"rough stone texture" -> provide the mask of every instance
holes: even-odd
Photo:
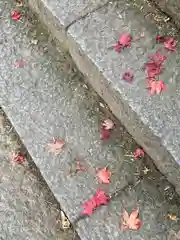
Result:
[[[137,147],[128,134],[124,134],[123,128],[117,123],[111,139],[107,144],[102,144],[99,135],[99,128],[102,121],[112,115],[106,110],[104,114],[100,109],[100,101],[98,96],[84,84],[75,68],[71,68],[73,64],[67,54],[63,53],[61,49],[55,47],[53,42],[40,25],[31,23],[23,17],[21,22],[13,22],[8,18],[11,7],[10,1],[0,1],[2,8],[2,18],[0,24],[1,29],[0,36],[0,54],[1,58],[0,67],[0,86],[1,90],[0,103],[14,126],[44,178],[58,201],[67,214],[71,221],[75,220],[81,209],[80,205],[92,195],[99,186],[96,179],[94,167],[104,167],[108,165],[113,174],[110,186],[100,186],[109,193],[124,186],[130,180],[134,180],[136,175],[142,174],[145,161],[131,162],[132,153]],[[153,167],[158,184],[153,176],[147,175],[148,181],[144,180],[127,194],[122,192],[122,196],[115,198],[109,206],[103,208],[95,213],[89,223],[85,221],[79,223],[77,230],[81,238],[93,240],[102,239],[132,239],[167,239],[169,234],[179,231],[178,221],[167,221],[167,211],[176,214],[179,219],[178,201],[174,191],[157,171]],[[120,201],[131,211],[136,205],[140,205],[144,226],[139,232],[123,232],[118,229],[121,207]],[[47,152],[46,146],[54,137],[65,139],[66,145],[63,151],[57,156]],[[76,158],[81,158],[84,165],[88,168],[88,172],[80,173],[73,177],[69,175],[69,170]],[[20,68],[15,65],[17,60],[25,60],[25,68]],[[160,216],[158,210],[161,204],[163,208]],[[154,223],[154,219],[160,220],[159,226]],[[38,44],[34,45],[34,40],[38,40]],[[35,19],[32,15],[28,18]]]
[[[180,1],[178,0],[153,0],[162,11],[166,13],[171,17],[178,27],[179,29],[180,25]]]
[[[90,0],[92,1],[84,0],[67,0],[56,0],[58,1],[50,0],[26,0],[31,7],[38,13],[41,18],[41,20],[47,24],[48,24],[48,28],[55,33],[57,38],[62,42],[66,42],[66,34],[64,30],[66,26],[67,26],[72,22],[78,18],[80,16],[82,16],[87,13],[92,11],[98,7],[99,6],[103,5],[108,1],[104,0]]]
[[[39,172],[30,158],[24,151],[17,136],[14,132],[11,126],[0,110],[0,239],[3,240],[38,240],[69,240],[73,238],[74,233],[72,229],[65,231],[61,229],[60,207],[49,188],[43,180]],[[10,155],[21,148],[22,153],[25,153],[26,159],[23,165],[12,162]]]
[[[163,28],[158,29],[154,22],[150,22],[145,19],[142,13],[131,6],[131,1],[120,0],[118,3],[120,7],[116,8],[114,4],[107,7],[79,21],[70,28],[68,32],[68,41],[65,36],[67,46],[74,60],[81,72],[85,74],[88,80],[101,97],[107,102],[112,111],[121,121],[130,133],[154,160],[160,171],[168,177],[169,181],[175,185],[178,192],[180,193],[180,180],[179,153],[180,149],[179,136],[179,89],[178,78],[179,72],[178,68],[179,64],[179,53],[168,54],[168,59],[165,70],[162,77],[167,87],[167,91],[159,96],[150,97],[146,89],[145,80],[145,75],[142,70],[143,65],[147,58],[148,54],[155,50],[156,45],[154,40],[159,31],[163,34]],[[120,54],[115,53],[108,48],[116,42],[121,32],[131,32],[134,37],[138,37],[144,32],[145,37],[137,41],[133,42],[131,49],[126,49]],[[122,73],[128,70],[133,71],[135,78],[134,82],[131,86],[122,81]],[[54,19],[43,18],[46,24],[53,25]],[[49,28],[60,41],[62,39],[55,29]],[[41,1],[42,5],[48,10],[48,5],[43,5],[43,1]],[[40,17],[44,14],[39,13]]]
[[[91,84],[108,104],[113,112],[121,121],[136,140],[154,160],[157,166],[177,188],[177,190],[180,194],[180,188],[179,145],[179,111],[179,85],[178,81],[179,71],[179,62],[180,58],[178,53],[168,54],[168,59],[165,65],[165,70],[161,77],[167,86],[167,91],[158,96],[150,97],[145,84],[145,75],[142,69],[148,55],[155,51],[156,46],[155,41],[155,37],[159,31],[154,24],[146,21],[140,12],[130,7],[127,1],[121,0],[121,7],[116,10],[108,8],[100,11],[73,25],[69,30],[69,46],[70,52],[79,68],[88,78]],[[118,38],[119,34],[125,32],[131,32],[135,39],[143,32],[145,37],[132,43],[131,49],[125,49],[122,53],[118,54],[108,48],[113,45]],[[131,70],[134,74],[134,82],[130,85],[122,80],[122,75],[126,70]]]

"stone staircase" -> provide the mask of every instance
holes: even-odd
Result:
[[[121,8],[116,9],[104,2],[99,4],[69,1],[29,1],[30,6],[38,13],[40,18],[49,27],[50,35],[31,12],[24,8],[21,21],[13,22],[10,17],[10,13],[15,6],[13,1],[0,1],[1,10],[0,54],[1,58],[0,67],[0,104],[10,120],[46,182],[72,223],[80,214],[82,203],[91,197],[98,188],[104,189],[109,195],[114,196],[109,204],[97,210],[91,217],[78,222],[76,228],[80,238],[84,240],[110,239],[170,239],[179,231],[179,221],[171,221],[167,218],[168,213],[179,214],[179,199],[166,177],[178,190],[180,177],[177,157],[179,152],[178,145],[178,125],[179,121],[177,107],[178,103],[169,92],[156,97],[150,98],[143,88],[143,75],[140,68],[145,58],[144,51],[150,51],[153,46],[152,38],[155,37],[154,25],[144,20],[138,11],[123,1],[119,1]],[[119,55],[107,49],[116,41],[115,37],[120,31],[131,30],[135,32],[145,32],[146,39],[139,42],[128,52]],[[139,231],[120,231],[121,214],[123,205],[130,211],[139,205],[144,225]],[[152,157],[157,166],[165,176],[158,172],[151,159],[146,156],[144,160],[135,162],[130,157],[138,146],[121,125],[116,117],[120,119],[127,129]],[[102,143],[99,132],[101,124],[106,118],[112,118],[116,126],[109,142]],[[105,186],[98,183],[95,168],[108,166],[113,174],[109,185]],[[48,153],[46,146],[54,137],[64,139],[66,144],[61,153],[56,156],[52,153]],[[174,72],[171,83],[167,82],[172,94],[177,82],[173,82],[178,74],[176,62],[178,58],[176,54],[170,57],[167,77]],[[134,84],[130,86],[120,79],[121,73],[128,68],[134,69],[136,77]],[[69,171],[79,158],[88,171],[71,176]],[[61,41],[73,58],[62,48],[57,40]],[[151,170],[148,174],[143,173],[146,166]],[[16,67],[19,61],[23,62],[23,67]],[[80,74],[73,61],[84,74]],[[104,100],[112,111],[112,115]],[[82,14],[80,19],[78,13]]]

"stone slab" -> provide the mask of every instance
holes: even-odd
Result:
[[[41,18],[41,20],[47,24],[48,24],[48,28],[55,33],[56,33],[56,38],[61,39],[61,43],[66,41],[65,32],[65,28],[72,22],[81,16],[90,12],[97,8],[97,7],[102,5],[102,6],[108,1],[106,0],[90,0],[92,1],[84,0],[62,0],[56,0],[58,1],[50,0],[26,0],[33,10],[34,10],[38,13]]]
[[[110,185],[102,186],[109,194],[122,187],[130,180],[135,178],[133,174],[137,167],[130,161],[124,164],[124,151],[123,147],[119,146],[118,136],[122,127],[118,129],[118,123],[111,140],[108,144],[102,144],[99,133],[101,124],[108,116],[100,110],[100,101],[98,95],[86,86],[75,68],[71,68],[72,60],[67,53],[56,47],[54,42],[50,40],[49,36],[40,25],[36,24],[35,18],[33,24],[23,17],[20,23],[11,21],[9,14],[11,7],[10,2],[0,1],[3,7],[3,17],[1,22],[0,43],[0,54],[1,58],[0,69],[0,87],[1,91],[0,100],[0,104],[8,116],[37,166],[57,199],[62,205],[65,211],[72,220],[77,217],[81,210],[80,206],[100,186],[97,180],[95,168],[98,167],[102,168],[108,166],[113,173]],[[48,153],[47,148],[47,144],[53,140],[53,137],[65,140],[66,145],[62,153],[56,156],[52,153]],[[73,177],[69,173],[71,167],[75,164],[75,160],[80,158],[88,171],[80,173]],[[17,61],[24,61],[24,68],[16,67]],[[38,41],[38,45],[34,45],[34,40]]]
[[[113,172],[112,183],[105,188],[108,193],[112,192],[117,188],[124,186],[135,174],[139,174],[136,162],[131,162],[129,158],[126,160],[126,153],[132,154],[131,149],[126,149],[132,141],[132,139],[123,140],[123,136],[116,136],[123,134],[123,128],[116,124],[116,129],[109,144],[102,144],[99,137],[99,127],[102,121],[110,115],[103,113],[100,109],[100,99],[92,90],[85,85],[75,68],[70,67],[73,63],[66,53],[56,46],[49,36],[36,21],[33,17],[34,23],[30,22],[24,18],[19,22],[12,22],[9,17],[9,13],[12,8],[11,1],[0,1],[3,8],[3,13],[0,25],[1,29],[0,36],[0,54],[1,58],[0,67],[0,87],[1,91],[0,100],[0,104],[3,108],[16,129],[18,133],[40,171],[56,198],[61,204],[71,221],[75,219],[81,210],[80,205],[94,193],[96,189],[100,187],[95,176],[94,167],[103,167],[108,165]],[[157,209],[160,205],[159,201],[164,202],[164,197],[157,197],[158,191],[151,193],[152,205],[148,208],[148,203],[144,204],[140,194],[145,187],[143,185],[137,193],[132,190],[126,199],[126,193],[119,199],[115,199],[111,205],[102,209],[104,216],[100,212],[93,216],[92,220],[97,223],[97,227],[94,232],[94,223],[80,222],[78,229],[81,239],[88,239],[95,240],[99,235],[99,239],[131,239],[131,235],[136,239],[144,239],[145,234],[143,231],[139,232],[123,232],[119,231],[118,222],[121,206],[118,201],[124,201],[125,207],[136,207],[135,202],[142,205],[143,213],[143,219],[146,225],[145,230],[150,227],[156,227],[153,222],[156,217],[152,213],[152,209]],[[66,139],[66,145],[61,154],[56,156],[46,151],[46,146],[54,137]],[[85,165],[89,168],[87,173],[81,173],[72,178],[69,174],[69,170],[76,157],[80,157]],[[164,229],[167,225],[161,216],[162,223],[152,233],[148,232],[146,239],[150,238],[159,239],[156,231]],[[20,68],[16,66],[17,60],[21,60],[25,61],[24,67]],[[176,231],[177,227],[174,221],[173,226],[169,226],[170,230]],[[166,211],[171,210],[170,205],[168,203],[164,213],[166,216]],[[167,237],[169,231],[164,231],[163,238]],[[38,40],[38,44],[34,45],[34,40]],[[175,213],[178,214],[178,209],[175,207]],[[105,238],[104,231],[108,233]],[[122,141],[128,142],[127,146]],[[136,149],[137,145],[131,145]],[[147,192],[143,196],[149,196]],[[148,217],[152,215],[152,220]]]
[[[74,24],[68,31],[68,40],[65,36],[66,45],[79,69],[87,78],[89,82],[98,93],[108,104],[114,114],[122,122],[129,132],[154,160],[156,165],[160,171],[168,177],[169,181],[175,185],[178,192],[180,193],[179,140],[179,89],[178,78],[179,72],[178,68],[179,60],[179,56],[178,52],[168,56],[168,60],[166,63],[166,70],[162,76],[167,87],[167,91],[161,95],[150,97],[146,89],[145,80],[145,76],[142,70],[143,65],[146,60],[149,53],[155,52],[155,36],[158,34],[167,34],[169,27],[157,26],[154,22],[147,20],[139,10],[133,7],[131,1],[119,0],[117,6],[111,3],[100,11],[96,12]],[[131,49],[120,54],[115,53],[109,49],[117,40],[119,36],[122,32],[130,32],[135,37],[139,37],[142,32],[146,36],[138,41],[133,42]],[[133,71],[135,78],[134,82],[131,86],[122,81],[122,73],[128,70]],[[57,39],[61,41],[64,38],[59,35],[57,29],[48,28]],[[46,25],[53,25],[55,19],[43,18]],[[169,34],[175,31],[169,28]],[[42,18],[42,14],[38,11],[40,18]],[[56,22],[58,26],[61,24]],[[46,9],[48,7],[43,5]]]
[[[177,206],[175,207],[165,201],[162,196],[155,188],[152,181],[142,181],[140,185],[135,188],[122,193],[119,197],[117,197],[107,206],[102,207],[99,211],[95,212],[91,217],[84,222],[80,222],[78,231],[80,236],[85,236],[82,238],[88,240],[103,239],[107,239],[111,240],[118,239],[124,239],[151,240],[149,239],[158,240],[172,240],[174,234],[175,236],[179,232],[180,228],[177,222],[171,222],[167,217],[169,211],[172,211],[172,209],[179,211]],[[137,231],[127,230],[123,231],[119,229],[122,223],[121,216],[122,218],[122,211],[123,207],[126,208],[129,213],[138,207],[140,208],[140,218],[143,222],[143,226]],[[88,225],[88,231],[86,230]],[[178,237],[174,239],[178,240]]]
[[[180,194],[180,164],[179,157],[180,153],[179,130],[179,116],[180,112],[179,97],[179,83],[178,79],[179,73],[179,44],[177,47],[177,52],[172,54],[168,54],[168,60],[166,61],[165,68],[162,78],[167,87],[166,91],[158,96],[150,96],[146,88],[145,79],[145,75],[142,69],[144,64],[147,60],[148,55],[156,51],[160,46],[156,45],[155,38],[159,31],[163,34],[163,28],[159,29],[154,23],[146,20],[140,11],[131,6],[131,2],[120,0],[118,9],[108,7],[95,13],[85,19],[73,25],[68,31],[69,41],[69,50],[78,67],[87,77],[90,83],[98,93],[108,104],[114,114],[123,124],[135,139],[153,159],[159,170],[168,177],[169,181],[173,183]],[[145,37],[133,42],[131,48],[125,50],[119,54],[109,49],[117,40],[119,35],[124,32],[128,32],[132,34],[134,38],[138,38],[143,32]],[[123,73],[128,70],[132,71],[134,75],[134,79],[133,84],[128,84],[122,80]]]
[[[32,160],[27,153],[25,153],[27,161],[22,165],[12,162],[10,156],[13,152],[23,148],[20,143],[19,139],[12,128],[10,124],[4,116],[0,109],[0,119],[3,120],[0,124],[0,198],[0,240],[12,240],[10,239],[18,240],[45,240],[49,239],[56,240],[68,240],[73,238],[74,233],[72,229],[65,231],[62,230],[61,225],[61,217],[59,204],[54,197],[47,185],[43,180],[40,174]]]

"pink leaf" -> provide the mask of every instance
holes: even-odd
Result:
[[[99,177],[99,182],[105,184],[109,184],[110,182],[111,175],[112,175],[110,171],[106,168],[103,168],[99,170],[97,174],[98,179]]]
[[[17,66],[15,67],[24,68],[25,64],[25,61],[23,60],[17,60],[15,64]]]
[[[113,129],[114,125],[114,122],[110,119],[108,119],[104,121],[102,125],[105,130],[109,130]]]
[[[164,43],[164,47],[169,50],[171,51],[175,51],[176,49],[176,43],[177,43],[174,37],[170,37],[166,39]]]
[[[107,141],[110,137],[110,130],[108,130],[103,127],[100,129],[100,136],[103,141]]]
[[[162,70],[163,70],[163,66],[162,65],[165,60],[166,60],[166,56],[162,55],[160,55],[159,51],[156,51],[156,54],[149,56],[149,58],[151,61],[146,63],[145,66],[145,67],[147,74],[148,78],[152,78],[156,76],[157,75],[161,74]]]
[[[110,199],[110,197],[102,190],[97,190],[95,195],[89,200],[85,202],[85,203],[81,206],[85,209],[80,213],[84,215],[85,214],[89,216],[91,216],[94,210],[98,207],[102,205],[104,205],[108,203]]]
[[[48,144],[48,148],[49,150],[47,151],[54,153],[55,153],[55,155],[59,154],[62,150],[63,146],[64,148],[65,142],[64,140],[54,139],[53,138],[53,142]]]
[[[21,164],[25,161],[25,157],[21,154],[19,153],[14,153],[12,157],[13,161],[18,163]]]
[[[139,214],[139,208],[137,208],[137,209],[133,211],[129,216],[128,212],[124,209],[123,208],[122,218],[123,216],[122,220],[123,222],[121,228],[123,230],[129,229],[134,230],[138,230],[143,224],[143,222],[138,218]]]
[[[115,47],[114,45],[113,47],[116,52],[120,52],[122,48],[129,47],[130,47],[131,42],[132,38],[133,37],[129,34],[125,33],[126,34],[122,34],[119,39],[120,40],[116,43]]]
[[[164,89],[165,91],[166,86],[165,88],[165,85],[162,80],[158,80],[158,81],[155,79],[156,80],[152,79],[154,80],[149,80],[148,84],[149,86],[151,96],[152,95],[156,94],[160,94]]]
[[[128,82],[132,82],[133,78],[133,74],[130,72],[125,72],[123,75],[123,79]]]
[[[11,19],[15,21],[17,21],[21,19],[21,13],[18,11],[12,11],[11,14]]]
[[[134,160],[135,160],[139,157],[144,157],[145,153],[144,155],[144,150],[142,149],[136,149],[136,150],[133,155]]]
[[[131,39],[132,41],[132,36],[129,34],[125,33],[121,35],[119,39],[119,44],[123,47],[130,47]]]

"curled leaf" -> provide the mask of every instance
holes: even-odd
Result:
[[[114,125],[114,122],[110,119],[108,119],[104,121],[102,125],[105,130],[109,130],[113,129]]]
[[[170,37],[166,39],[164,43],[164,47],[169,50],[171,51],[175,51],[176,49],[176,43],[177,43],[174,37]]]
[[[64,140],[54,139],[53,138],[53,142],[48,144],[48,152],[56,153],[55,154],[55,155],[59,154],[62,150],[63,146],[64,148],[65,142]]]
[[[21,164],[25,161],[25,159],[24,155],[23,155],[19,153],[13,153],[12,159],[13,161],[18,163]]]
[[[89,200],[85,202],[82,206],[84,209],[81,213],[82,215],[86,215],[91,216],[94,210],[98,207],[102,205],[106,205],[109,202],[110,198],[103,190],[97,190],[95,195]]]
[[[129,47],[130,47],[131,42],[132,38],[133,37],[129,34],[125,33],[121,35],[118,42],[117,42],[115,46],[113,46],[113,47],[116,52],[120,52],[122,48]]]
[[[103,141],[107,141],[110,137],[110,130],[108,130],[103,127],[100,129],[100,137]]]
[[[130,72],[125,72],[123,75],[123,79],[128,82],[132,82],[133,78],[133,74]]]
[[[21,13],[18,11],[12,11],[11,14],[11,19],[15,21],[17,21],[21,19]]]
[[[145,64],[145,67],[148,78],[152,78],[156,76],[157,75],[161,74],[163,69],[163,63],[166,59],[166,56],[160,55],[159,51],[156,51],[156,54],[149,56],[150,61]]]
[[[105,184],[109,184],[110,182],[111,175],[112,175],[110,171],[106,168],[103,168],[99,170],[97,174],[98,179],[99,177],[99,182]]]
[[[128,212],[124,209],[123,208],[122,219],[122,224],[121,229],[124,230],[129,229],[134,230],[138,230],[142,225],[143,224],[141,220],[138,218],[139,214],[139,208],[137,208],[137,209],[133,211],[129,216]]]
[[[136,149],[136,150],[133,155],[134,160],[135,160],[139,157],[144,157],[145,154],[143,149]]]

